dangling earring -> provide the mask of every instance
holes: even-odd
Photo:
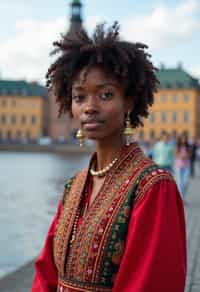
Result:
[[[133,135],[133,129],[131,124],[130,115],[131,112],[129,111],[127,114],[125,121],[125,124],[124,133],[126,141],[126,145],[128,146],[132,143]]]
[[[84,143],[85,136],[82,129],[78,129],[77,133],[76,134],[76,138],[79,139],[79,143],[80,147],[83,147]]]

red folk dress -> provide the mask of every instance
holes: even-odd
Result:
[[[123,152],[120,163],[111,170],[110,178],[105,179],[105,184],[96,201],[90,208],[96,211],[90,211],[94,221],[90,221],[90,214],[79,223],[77,239],[71,251],[67,249],[73,224],[73,217],[80,202],[77,198],[77,194],[82,193],[84,185],[88,182],[88,170],[79,173],[68,188],[66,198],[67,204],[60,202],[55,216],[49,229],[42,252],[36,261],[32,292],[53,292],[88,291],[137,292],[184,292],[186,273],[186,243],[184,209],[176,184],[170,174],[159,168],[155,168],[152,162],[144,156],[136,143],[128,148]],[[128,202],[127,197],[130,195],[133,183],[137,181],[137,187],[134,191],[134,206],[131,212],[127,211]],[[114,238],[114,229],[120,229],[125,232],[125,239],[118,242],[118,238]],[[112,282],[106,281],[109,271],[106,270],[106,264],[113,271]],[[109,246],[116,243],[116,251],[109,250],[107,243],[110,237]],[[97,242],[97,230],[102,226],[102,235]],[[122,209],[128,213],[123,217],[120,213]],[[97,206],[102,206],[106,211],[102,213]],[[125,220],[128,220],[128,228],[124,229]],[[105,288],[102,282],[98,285],[101,279],[105,280]],[[115,223],[120,220],[120,225]],[[148,165],[148,171],[144,171]],[[101,268],[105,278],[101,274]],[[127,205],[123,208],[125,201]],[[94,220],[95,216],[99,220]],[[109,253],[113,254],[110,258]],[[100,225],[103,221],[104,225]]]

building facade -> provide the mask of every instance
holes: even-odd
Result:
[[[144,120],[144,127],[140,127],[136,132],[136,137],[142,140],[158,139],[164,130],[175,137],[180,134],[185,132],[190,137],[200,137],[200,87],[197,79],[185,72],[180,66],[172,69],[161,68],[157,75],[160,83],[158,91],[155,95],[154,103],[150,110],[150,114],[148,119]]]
[[[36,83],[29,83],[25,81],[0,80],[0,141],[11,142],[22,142],[35,141],[47,131],[47,112],[46,114],[47,106],[47,98],[46,89],[40,85]]]

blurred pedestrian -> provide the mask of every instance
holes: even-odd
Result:
[[[175,163],[174,167],[176,180],[179,190],[183,199],[184,199],[186,193],[188,188],[190,178],[191,164],[191,149],[186,135],[183,134],[178,137],[175,149]]]
[[[195,165],[196,159],[197,145],[197,141],[196,137],[195,138],[194,136],[190,142],[190,153],[191,151],[190,160],[190,167],[191,167],[190,171],[191,177],[194,177],[195,175]]]
[[[169,138],[170,138],[169,134],[167,132],[163,132],[159,141],[155,143],[154,147],[153,148],[153,159],[158,165],[167,170],[170,172],[173,172],[174,156],[174,147],[172,143],[171,144]]]
[[[199,174],[200,172],[200,138],[197,138],[197,143],[196,154],[197,167],[198,165],[197,169]]]

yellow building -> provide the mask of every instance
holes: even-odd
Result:
[[[44,106],[46,103],[46,92],[45,88],[40,85],[36,83],[29,83],[24,81],[20,81],[0,80],[0,140],[8,142],[17,142],[36,141],[43,133],[45,125],[44,117]]]
[[[195,136],[200,137],[200,86],[197,79],[194,78],[187,73],[179,66],[178,68],[172,69],[161,68],[157,75],[160,83],[158,92],[155,95],[154,103],[150,110],[150,114],[148,119],[144,120],[144,128],[140,127],[136,132],[136,137],[142,140],[158,139],[163,131],[165,131],[174,136],[176,136],[182,133],[187,133],[190,138]]]

